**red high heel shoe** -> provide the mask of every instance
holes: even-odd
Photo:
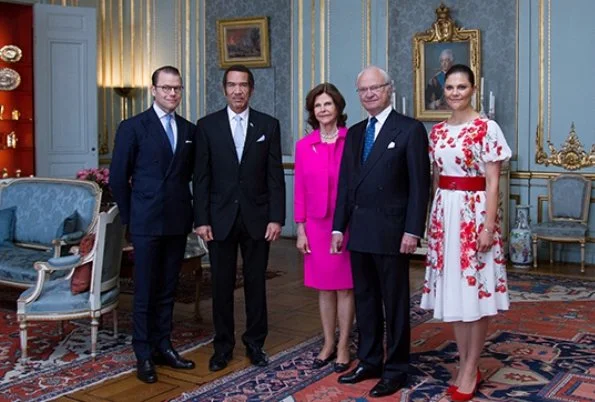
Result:
[[[477,369],[476,380],[475,385],[473,391],[470,393],[463,393],[459,392],[457,387],[454,388],[456,389],[452,392],[451,396],[451,400],[454,401],[461,402],[470,401],[474,397],[477,392],[482,379],[481,378],[481,374],[479,368]],[[448,393],[448,388],[447,391]]]
[[[456,390],[457,392],[458,386],[454,385],[449,385],[446,390],[446,394],[448,395],[452,395]]]

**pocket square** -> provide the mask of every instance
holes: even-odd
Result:
[[[186,144],[190,144],[193,142],[190,140],[186,140],[185,142]]]
[[[390,149],[395,148],[395,142],[390,142],[388,145],[387,149]]]
[[[258,138],[256,142],[261,142],[265,140],[265,136],[264,134],[259,138]]]

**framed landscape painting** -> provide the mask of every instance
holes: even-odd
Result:
[[[268,17],[254,17],[250,18],[242,18],[218,20],[217,23],[220,65],[221,68],[226,68],[234,64],[242,64],[248,67],[270,67],[270,61],[268,23]]]

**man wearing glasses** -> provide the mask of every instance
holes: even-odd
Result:
[[[361,104],[368,113],[368,118],[352,126],[348,131],[340,170],[338,195],[333,225],[331,252],[338,253],[346,246],[350,252],[355,295],[357,324],[359,332],[358,358],[360,363],[353,371],[339,377],[338,382],[351,384],[372,378],[381,379],[371,391],[369,396],[380,397],[393,394],[406,385],[409,366],[410,327],[409,320],[409,259],[424,232],[426,211],[430,186],[430,169],[427,132],[419,121],[397,113],[391,106],[392,81],[386,71],[374,66],[368,66],[358,76],[356,85]],[[348,229],[350,234],[349,244],[343,245],[343,234]],[[387,336],[386,357],[383,343],[385,324]]]
[[[199,120],[196,133],[196,164],[194,174],[194,209],[195,232],[208,244],[213,288],[213,319],[215,330],[214,353],[209,362],[209,369],[214,372],[224,369],[232,358],[235,342],[234,319],[234,287],[236,280],[238,246],[242,254],[246,319],[246,328],[241,338],[246,348],[246,353],[252,364],[258,366],[267,366],[268,360],[263,348],[268,329],[265,279],[270,243],[278,239],[285,219],[285,187],[281,156],[279,120],[249,107],[249,101],[254,89],[254,78],[252,72],[243,65],[235,65],[228,68],[223,75],[223,89],[227,103],[226,107]]]
[[[182,358],[173,347],[170,339],[174,301],[174,295],[185,250],[187,234],[192,231],[192,205],[189,185],[192,175],[194,155],[194,145],[193,140],[195,125],[174,113],[180,102],[183,88],[180,73],[176,67],[164,66],[153,72],[151,89],[154,101],[149,109],[121,123],[117,131],[110,171],[110,186],[120,211],[122,222],[128,225],[134,249],[133,347],[137,360],[137,376],[142,382],[151,383],[158,381],[154,364],[161,364],[180,369],[192,369],[196,366],[192,361]]]

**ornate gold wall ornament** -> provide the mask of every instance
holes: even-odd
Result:
[[[545,164],[545,166],[553,165],[554,166],[559,166],[572,171],[587,167],[595,166],[595,144],[592,145],[590,153],[586,152],[577,135],[575,129],[574,121],[571,125],[570,132],[560,151],[556,149],[551,141],[547,140],[548,147],[550,155],[548,156],[539,142],[537,142],[536,163]]]

